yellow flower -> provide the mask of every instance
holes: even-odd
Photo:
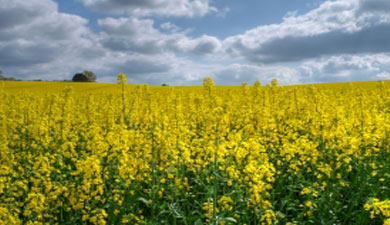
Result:
[[[123,84],[127,82],[127,78],[125,74],[121,73],[117,75],[117,81],[119,84]]]

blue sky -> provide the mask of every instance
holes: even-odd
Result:
[[[202,77],[209,76],[213,77],[217,85],[238,85],[243,81],[250,83],[258,79],[265,85],[273,78],[279,79],[282,84],[310,83],[342,81],[390,79],[390,12],[390,0],[275,0],[271,1],[261,0],[100,0],[0,0],[0,69],[6,75],[24,79],[62,80],[72,78],[73,74],[87,69],[96,72],[99,82],[115,82],[117,73],[127,73],[130,83],[148,83],[155,86],[164,83],[172,85],[200,85]]]

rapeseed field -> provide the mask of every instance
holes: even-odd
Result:
[[[58,82],[0,82],[0,224],[25,224],[29,225],[48,224],[183,224],[188,225],[217,224],[221,225],[234,224],[390,224],[390,82],[362,82],[279,87],[276,80],[271,86],[262,86],[258,81],[252,86],[245,83],[239,87],[216,87],[211,78],[204,79],[201,87],[153,87],[145,85],[128,85],[124,76],[118,76],[118,84],[81,84]]]

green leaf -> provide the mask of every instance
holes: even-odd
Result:
[[[140,197],[136,200],[143,202],[146,206],[150,207],[148,206],[151,204],[147,201],[149,200],[144,199],[146,198]]]
[[[199,219],[195,221],[194,225],[203,225],[203,223],[201,219]]]
[[[284,218],[286,217],[285,214],[281,213],[283,212],[277,211],[276,214],[277,218],[285,219]]]
[[[237,220],[235,218],[231,217],[226,217],[221,220],[228,222],[237,223]]]

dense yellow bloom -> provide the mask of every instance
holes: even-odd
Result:
[[[370,211],[370,217],[373,218],[378,215],[384,216],[386,219],[384,222],[384,224],[388,224],[390,219],[390,200],[380,201],[379,200],[379,199],[374,198],[372,199],[364,205],[365,210]]]
[[[276,220],[276,216],[274,212],[271,210],[266,210],[264,215],[261,218],[262,224],[267,225],[272,225],[275,220]]]
[[[211,77],[203,79],[203,87],[156,87],[144,85],[128,85],[126,75],[118,74],[120,86],[112,84],[84,84],[53,82],[3,82],[0,91],[0,224],[57,224],[66,223],[83,224],[173,224],[217,223],[222,224],[300,224],[304,219],[329,218],[330,209],[321,205],[337,203],[334,210],[354,208],[369,220],[369,216],[388,224],[390,217],[390,200],[381,201],[375,198],[365,202],[370,197],[384,198],[388,195],[389,169],[387,161],[390,147],[390,94],[389,83],[335,84],[292,87],[278,87],[277,79],[264,88],[258,80],[251,87],[245,83],[240,87],[217,87]],[[331,223],[337,224],[344,220],[339,218]],[[360,193],[353,204],[348,202]],[[343,213],[332,211],[332,217]]]
[[[233,200],[228,196],[223,196],[218,200],[218,204],[221,206],[222,210],[226,210],[231,211],[233,210],[233,208],[231,204],[233,203]]]

